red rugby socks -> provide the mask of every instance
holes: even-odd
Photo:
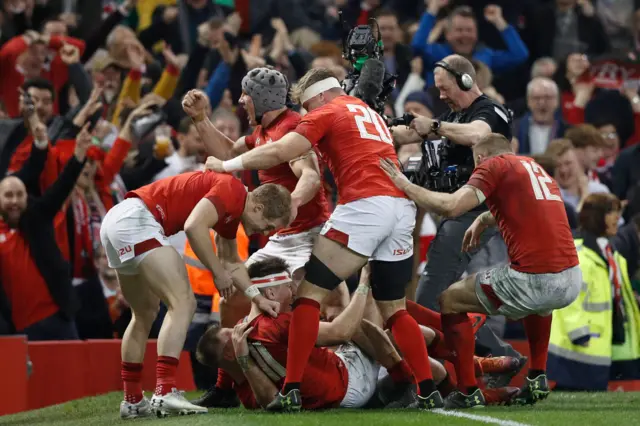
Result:
[[[417,322],[405,309],[398,311],[387,320],[387,328],[391,329],[394,338],[400,350],[414,374],[419,387],[419,392],[421,396],[429,396],[435,389],[426,345],[424,342],[424,338]]]
[[[124,400],[132,404],[137,404],[143,397],[141,384],[143,364],[139,363],[123,362],[121,364],[121,376],[124,386]]]
[[[457,380],[460,386],[460,390],[468,395],[472,393],[477,388],[474,361],[475,340],[471,321],[465,312],[460,314],[442,314],[442,321],[443,329],[447,345],[455,357],[453,361],[456,371]]]
[[[552,314],[544,317],[537,315],[530,315],[522,319],[526,333],[531,355],[530,361],[530,369],[536,377],[546,371],[548,348],[550,336],[552,320]]]
[[[415,379],[412,371],[409,365],[405,360],[401,360],[388,369],[389,376],[390,376],[394,383],[414,383]]]
[[[155,395],[165,395],[171,392],[173,388],[176,388],[176,380],[175,378],[179,359],[167,356],[158,356],[156,367],[156,384]]]
[[[441,331],[442,329],[441,318],[441,314],[432,310],[422,306],[412,301],[408,300],[406,302],[406,309],[409,314],[415,319],[418,324],[428,327],[434,330]]]
[[[286,376],[282,392],[284,396],[293,389],[299,389],[307,362],[315,345],[318,336],[320,317],[320,304],[316,301],[312,299],[301,297],[294,302],[293,307],[292,317],[289,329],[289,345],[287,355]]]

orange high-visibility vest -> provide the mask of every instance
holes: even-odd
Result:
[[[219,307],[220,295],[215,287],[212,273],[202,264],[193,251],[187,238],[184,253],[184,259],[189,279],[193,292],[198,295],[212,296],[212,307],[211,312],[217,315],[219,321]],[[244,261],[248,258],[249,240],[241,224],[236,235],[236,241],[238,249],[238,255]],[[210,229],[210,236],[213,249],[217,254],[217,249],[215,243],[215,232]]]

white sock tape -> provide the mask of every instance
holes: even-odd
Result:
[[[310,86],[305,90],[300,99],[300,104],[302,105],[310,99],[317,95],[333,88],[342,88],[339,82],[335,77],[331,77],[315,83]]]

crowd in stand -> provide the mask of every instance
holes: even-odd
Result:
[[[407,112],[436,117],[446,109],[433,84],[433,64],[454,52],[473,60],[481,91],[514,111],[513,148],[518,154],[531,155],[558,183],[579,248],[586,295],[599,295],[602,309],[591,308],[587,296],[555,314],[550,350],[558,372],[550,366],[549,376],[566,387],[601,388],[601,383],[576,384],[561,374],[577,353],[625,361],[626,368],[616,370],[622,378],[640,378],[640,108],[639,79],[633,80],[640,48],[640,3],[636,0],[171,0],[0,0],[0,175],[20,178],[0,182],[0,334],[25,333],[30,340],[87,339],[121,337],[131,316],[113,270],[108,267],[99,236],[102,217],[129,191],[166,177],[202,168],[207,154],[198,133],[180,103],[189,89],[200,88],[208,95],[213,125],[233,141],[250,131],[246,113],[238,104],[242,79],[251,68],[272,66],[294,82],[310,68],[326,67],[342,80],[350,69],[341,56],[339,9],[350,26],[377,21],[384,48],[383,60],[388,71],[398,75],[397,84],[385,111],[390,118]],[[185,257],[195,292],[209,304],[194,317],[195,330],[217,320],[220,307],[212,280],[201,274],[183,235],[171,241]],[[427,258],[427,247],[439,218],[420,211],[416,235],[416,277]],[[266,243],[265,237],[245,239],[243,258]],[[404,146],[398,151],[401,162],[419,151],[417,146]],[[247,188],[260,185],[255,172],[241,175]],[[326,172],[325,189],[336,203],[331,176]],[[599,333],[578,332],[594,322],[602,325]],[[406,293],[412,300],[417,277]],[[616,355],[616,346],[630,349],[623,355]],[[488,257],[487,263],[507,261]]]

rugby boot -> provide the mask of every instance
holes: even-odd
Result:
[[[415,402],[407,407],[409,408],[417,408],[423,410],[441,409],[445,407],[444,401],[439,391],[436,390],[426,397],[414,394],[415,396]]]
[[[447,409],[457,409],[480,408],[485,407],[486,403],[484,395],[480,389],[476,389],[472,394],[466,395],[459,391],[455,391],[448,396],[444,402],[444,407]]]
[[[484,389],[482,392],[485,398],[485,402],[487,406],[502,405],[512,405],[514,398],[520,393],[520,389],[516,387],[504,387],[500,388]]]
[[[499,357],[481,358],[479,362],[480,366],[484,373],[486,378],[486,388],[500,388],[508,386],[511,381],[522,369],[526,365],[528,358],[523,356],[519,358],[504,356]]]
[[[172,415],[180,415],[203,414],[208,412],[208,408],[195,405],[188,401],[185,397],[183,393],[175,388],[174,387],[170,393],[163,395],[154,395],[151,399],[151,405],[158,418],[166,417]]]
[[[192,404],[203,407],[212,408],[235,408],[240,406],[240,402],[235,391],[233,389],[225,390],[213,386],[198,398],[191,401]]]
[[[542,374],[533,379],[526,378],[525,383],[520,390],[519,394],[515,397],[514,402],[521,405],[532,405],[547,398],[550,392],[550,390],[546,374]]]
[[[138,403],[134,404],[126,401],[122,401],[120,405],[120,415],[121,419],[130,419],[148,417],[152,416],[154,413],[149,400],[144,396]]]
[[[416,384],[408,382],[404,383],[395,383],[390,376],[386,376],[378,382],[376,393],[372,399],[379,402],[382,407],[393,408],[402,408],[414,402],[413,393],[416,392]]]
[[[270,403],[269,403],[265,409],[266,411],[277,412],[299,412],[302,407],[301,394],[299,389],[293,389],[283,396],[279,391],[276,395],[274,400]]]

